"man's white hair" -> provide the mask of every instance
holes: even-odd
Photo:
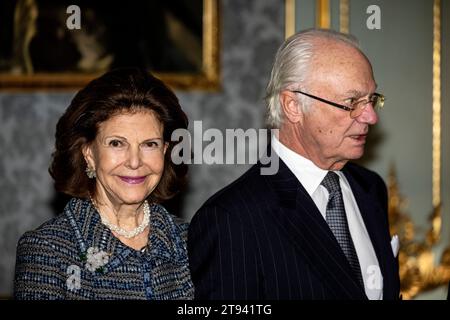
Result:
[[[327,29],[309,29],[304,31],[297,33],[287,39],[277,51],[271,73],[270,80],[266,89],[267,117],[267,124],[272,128],[279,128],[282,122],[282,112],[280,104],[280,92],[286,89],[290,86],[295,85],[300,89],[306,90],[308,85],[307,80],[312,58],[314,54],[314,41],[320,39],[326,39],[344,43],[359,50],[360,48],[357,39],[353,36]],[[306,111],[308,107],[305,96],[301,96],[300,99],[303,110]]]

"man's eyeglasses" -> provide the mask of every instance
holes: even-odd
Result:
[[[292,92],[299,93],[322,102],[333,106],[350,112],[350,117],[353,119],[359,117],[363,112],[366,106],[370,103],[374,109],[379,109],[383,108],[385,99],[384,95],[378,93],[374,93],[367,99],[359,100],[351,103],[351,105],[349,106],[342,105],[322,98],[297,90],[293,90]]]

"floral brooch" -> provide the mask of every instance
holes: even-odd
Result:
[[[104,266],[108,263],[110,254],[106,252],[99,250],[99,248],[95,247],[89,247],[86,253],[81,255],[81,260],[86,262],[85,267],[88,270],[92,272],[97,272],[104,273],[105,269]]]

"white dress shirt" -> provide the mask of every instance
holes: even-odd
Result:
[[[364,282],[365,290],[367,297],[371,300],[378,300],[382,299],[383,280],[376,255],[359,209],[349,184],[344,174],[340,171],[334,171],[339,177],[348,224],[349,229],[359,261]],[[273,135],[271,141],[272,147],[280,158],[297,178],[314,202],[325,220],[326,218],[326,209],[329,195],[328,190],[320,184],[328,172],[318,167],[311,161],[303,157],[285,146]]]

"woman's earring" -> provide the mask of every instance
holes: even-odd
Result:
[[[87,165],[85,171],[88,177],[89,178],[91,179],[96,178],[96,174],[94,170],[88,166]]]

